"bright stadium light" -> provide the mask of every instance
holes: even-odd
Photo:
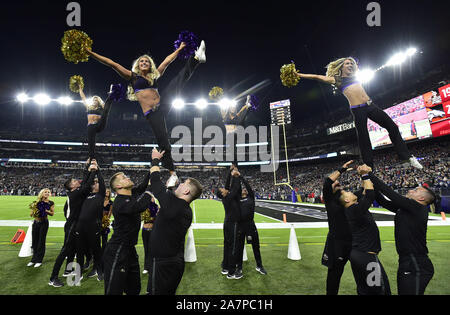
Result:
[[[405,61],[406,61],[407,57],[408,56],[404,53],[397,53],[391,57],[387,63],[387,66],[394,66],[399,65]]]
[[[204,99],[198,99],[200,100],[196,101],[195,105],[198,109],[202,110],[206,108],[208,106],[208,102]]]
[[[50,97],[48,95],[41,93],[36,95],[35,95],[33,99],[38,105],[46,105],[50,103],[51,101]]]
[[[23,103],[27,102],[29,100],[29,96],[28,98],[27,94],[23,93],[19,93],[21,94],[18,94],[16,98],[18,102]]]
[[[357,80],[362,83],[366,83],[370,81],[374,78],[376,72],[370,69],[364,69],[357,72],[356,75]]]
[[[93,97],[89,97],[91,98],[87,98],[86,101],[86,105],[88,106],[92,106],[94,104]]]
[[[218,104],[221,109],[225,110],[229,107],[230,103],[230,100],[226,98],[225,98],[221,100],[220,100]]]
[[[409,48],[406,52],[406,54],[410,57],[414,55],[417,51],[417,49],[412,47],[413,48]]]
[[[172,106],[176,109],[181,109],[185,106],[185,102],[181,99],[175,99],[172,104]]]
[[[66,96],[67,97],[61,97],[56,100],[62,105],[69,105],[73,103],[73,100],[71,98]]]

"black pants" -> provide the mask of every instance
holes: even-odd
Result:
[[[65,235],[64,243],[59,254],[56,259],[52,272],[51,276],[51,280],[58,277],[59,272],[62,265],[67,256],[67,261],[66,270],[68,269],[67,266],[70,262],[73,262],[73,258],[75,254],[77,246],[77,243],[75,231],[75,227],[76,223],[72,223],[68,224],[66,223],[64,227]]]
[[[87,129],[87,138],[88,142],[89,158],[94,159],[96,158],[95,153],[96,139],[96,135],[101,132],[103,131],[106,126],[108,117],[112,102],[112,100],[109,96],[107,100],[106,100],[103,113],[100,119],[97,123],[93,124],[88,124]]]
[[[150,271],[151,264],[150,251],[150,241],[151,237],[152,229],[144,229],[143,227],[142,232],[142,238],[144,249],[145,256],[144,259],[144,269],[148,271]]]
[[[354,119],[357,132],[358,142],[363,162],[373,168],[374,167],[373,160],[373,153],[369,133],[367,126],[368,118],[377,123],[388,131],[391,140],[398,155],[401,160],[407,160],[411,155],[401,135],[398,127],[392,119],[388,115],[388,114],[373,104],[368,106],[352,109],[351,109]]]
[[[222,269],[228,270],[229,274],[233,274],[236,270],[238,266],[240,254],[239,253],[239,248],[244,249],[239,244],[239,240],[242,239],[241,225],[237,222],[225,222],[223,227],[224,237],[224,248],[222,265]]]
[[[49,222],[48,219],[44,219],[41,221],[34,221],[32,228],[32,242],[33,256],[31,260],[32,263],[42,263],[45,254],[46,246],[46,238],[49,226]]]
[[[239,245],[238,252],[239,257],[238,258],[238,269],[242,269],[243,257],[243,252],[245,244],[245,240],[247,240],[247,243],[251,244],[255,259],[257,267],[262,267],[262,260],[261,256],[260,249],[259,235],[254,221],[245,221],[241,223],[241,231],[240,236],[238,241]]]
[[[149,295],[175,295],[176,291],[181,280],[184,272],[185,264],[184,259],[184,255],[180,254],[180,255],[174,257],[166,258],[159,258],[151,257],[151,268],[150,272],[147,290]]]
[[[77,261],[82,268],[85,262],[84,258],[92,255],[94,260],[93,268],[100,273],[102,272],[102,251],[100,242],[100,230],[98,226],[94,224],[91,224],[81,221],[77,225]]]
[[[248,113],[248,110],[244,110],[239,117],[234,117],[236,118],[231,121],[222,121],[224,122],[223,129],[224,141],[224,145],[233,143],[233,145],[230,150],[233,150],[233,157],[232,164],[236,166],[238,166],[238,146],[237,148],[238,140],[238,133],[236,128],[234,132],[229,133],[227,132],[226,125],[235,125],[237,129],[239,126],[244,127],[244,122]],[[225,155],[227,155],[227,150],[225,150]],[[223,159],[226,161],[227,159],[228,158]]]
[[[332,235],[328,234],[324,250],[322,257],[322,264],[328,267],[327,277],[326,284],[326,295],[337,295],[339,291],[340,282],[345,266],[348,261],[350,257],[350,253],[352,248],[351,240],[341,240],[335,239]]]
[[[139,260],[135,247],[133,246],[121,244],[112,244],[108,242],[103,256],[104,276],[104,289],[105,295],[121,295],[124,293],[128,295],[139,295],[141,288]]]
[[[182,69],[175,78],[171,80],[171,81],[161,94],[161,105],[154,110],[156,111],[150,111],[145,115],[150,125],[157,142],[159,149],[166,151],[162,159],[162,166],[170,171],[174,171],[175,169],[173,162],[171,151],[171,146],[169,140],[169,136],[166,124],[166,117],[171,109],[171,103],[181,92],[185,84],[191,77],[194,71],[200,63],[196,59],[190,58]]]
[[[385,271],[376,254],[371,254],[357,250],[352,249],[350,256],[350,260],[353,274],[356,282],[358,295],[391,295],[389,282]]]
[[[423,295],[427,286],[434,274],[434,267],[427,255],[421,256],[411,254],[406,256],[400,256],[399,261],[399,266],[397,275],[398,295]]]
[[[103,253],[107,244],[108,240],[109,229],[105,230],[102,229],[101,232],[101,245],[102,253]]]

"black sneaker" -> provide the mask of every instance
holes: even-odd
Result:
[[[96,269],[92,269],[92,270],[89,274],[88,272],[88,276],[87,274],[88,278],[92,278],[93,277],[98,276],[97,270]]]
[[[255,268],[256,270],[257,271],[263,275],[267,275],[267,273],[265,269],[263,268],[265,267],[260,266],[260,267],[258,266]]]
[[[222,269],[221,274],[226,275],[230,272],[229,271],[225,269]]]
[[[227,275],[227,279],[241,279],[243,276],[242,271],[238,270],[233,273],[234,274],[229,274]]]
[[[243,276],[242,270],[237,270],[234,274],[234,279],[241,279]]]
[[[103,281],[104,279],[103,272],[102,274],[101,272],[97,274],[97,280],[99,281]]]
[[[49,285],[57,288],[60,287],[64,286],[63,282],[58,279],[60,278],[53,278],[55,279],[50,279],[49,283],[48,283]]]
[[[227,277],[227,279],[235,279],[234,274],[228,274]]]

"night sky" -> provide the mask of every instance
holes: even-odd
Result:
[[[257,92],[262,108],[253,116],[260,124],[269,123],[269,102],[291,98],[294,121],[297,127],[312,115],[320,115],[325,119],[331,119],[330,109],[347,106],[344,96],[333,96],[330,87],[311,81],[302,81],[297,87],[290,89],[282,86],[279,77],[280,66],[294,60],[301,72],[324,74],[326,63],[337,58],[350,55],[358,58],[361,66],[377,67],[385,63],[393,53],[414,46],[422,52],[400,68],[382,70],[368,88],[369,94],[375,95],[387,86],[407,84],[410,79],[448,62],[450,33],[447,5],[442,1],[377,1],[381,6],[381,27],[369,27],[366,22],[368,1],[355,0],[275,1],[136,1],[77,1],[81,6],[81,27],[74,27],[86,32],[94,41],[93,50],[129,68],[136,57],[148,52],[158,64],[173,51],[173,44],[181,30],[191,30],[207,43],[207,63],[200,66],[186,87],[184,96],[187,101],[194,101],[200,96],[207,97],[212,86],[221,86],[231,97],[267,79],[271,83]],[[43,90],[56,98],[66,93],[77,99],[77,95],[70,92],[68,86],[70,75],[81,74],[85,81],[85,93],[105,96],[110,84],[123,81],[114,71],[94,60],[76,65],[66,62],[60,50],[62,34],[70,28],[66,23],[68,1],[10,1],[1,3],[0,28],[2,41],[0,81],[0,104],[4,113],[17,107],[14,98],[19,91],[26,90],[30,95]],[[176,74],[184,62],[177,59],[168,69],[161,81],[162,87]],[[120,105],[120,110],[142,115],[138,104],[126,101]],[[186,113],[201,116],[193,107],[185,108]]]

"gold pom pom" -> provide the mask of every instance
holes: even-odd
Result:
[[[89,51],[92,47],[93,42],[85,32],[73,29],[65,32],[62,39],[62,43],[61,50],[63,54],[65,59],[70,62],[74,62],[76,64],[79,62],[88,62],[89,54],[84,50],[88,47]]]
[[[79,88],[84,89],[84,81],[82,76],[78,75],[73,75],[75,76],[70,77],[69,83],[69,87],[71,91],[75,93],[79,92]]]
[[[222,88],[218,87],[213,87],[209,93],[209,96],[211,100],[219,100],[224,94],[224,92]]]
[[[36,201],[32,202],[29,206],[29,207],[32,211],[32,217],[34,218],[38,218],[39,216],[39,209],[37,207],[38,202]]]
[[[299,83],[300,79],[297,75],[297,71],[294,63],[290,63],[292,64],[287,64],[282,66],[280,70],[280,78],[283,85],[290,88],[295,86]]]
[[[110,224],[110,217],[109,219],[108,215],[104,215],[102,218],[102,229],[105,230],[108,228],[109,228]]]
[[[153,219],[151,215],[150,209],[146,209],[145,211],[141,213],[141,221],[144,221],[145,224],[150,223],[154,222],[153,221]]]

